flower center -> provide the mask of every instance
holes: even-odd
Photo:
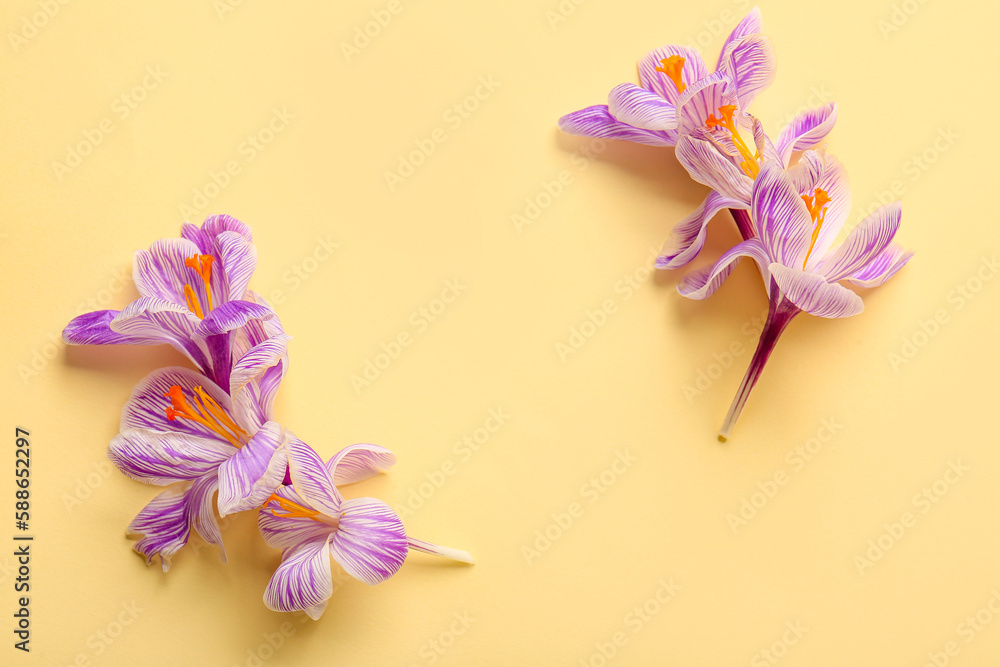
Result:
[[[655,71],[664,73],[674,84],[679,94],[683,93],[686,89],[686,86],[682,79],[683,68],[686,61],[684,57],[677,55],[673,55],[669,57],[661,60],[661,66],[656,67]]]
[[[708,128],[713,130],[721,128],[729,133],[731,140],[740,155],[735,157],[742,157],[742,161],[739,165],[746,175],[755,180],[760,170],[759,160],[761,155],[756,150],[752,152],[740,134],[734,119],[734,114],[737,108],[735,105],[723,105],[718,108],[720,118],[712,114],[706,119],[705,123]]]
[[[821,188],[815,188],[812,195],[803,195],[801,196],[809,212],[812,221],[814,225],[810,244],[803,263],[803,270],[805,270],[807,264],[810,256],[814,249],[821,229],[824,222],[829,203],[832,201],[827,192]]]
[[[312,520],[318,522],[325,523],[334,527],[339,527],[339,519],[347,513],[341,512],[339,517],[329,517],[316,510],[306,507],[294,501],[280,496],[276,494],[273,494],[262,504],[261,509],[268,512],[276,517],[283,518],[303,518]],[[270,502],[276,503],[278,507],[267,507]]]
[[[192,269],[201,276],[204,286],[208,311],[212,311],[211,282],[211,269],[215,258],[211,255],[206,255],[196,254],[185,259],[185,266]],[[200,302],[193,289],[190,284],[185,284],[184,292],[188,308],[202,320],[204,316],[200,306]]]
[[[187,401],[180,386],[174,385],[163,395],[171,399],[171,406],[165,408],[167,419],[173,422],[178,416],[200,424],[219,435],[235,447],[240,448],[247,442],[247,433],[236,424],[220,405],[199,386],[193,388],[191,403]]]

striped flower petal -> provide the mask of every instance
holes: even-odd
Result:
[[[141,428],[129,428],[122,431],[111,440],[107,452],[108,459],[125,475],[140,482],[157,485],[167,485],[179,481],[195,479],[215,471],[224,462],[238,452],[236,448],[223,441],[173,432],[162,432]]]
[[[144,345],[153,345],[169,343],[163,336],[131,336],[118,333],[110,328],[110,322],[121,312],[114,310],[98,310],[79,315],[69,322],[62,332],[63,339],[67,344],[80,345],[90,344],[105,345],[121,344]]]
[[[656,69],[662,66],[662,61],[673,56],[680,56],[685,60],[681,73],[681,79],[685,86],[690,86],[704,78],[708,75],[707,68],[699,52],[691,48],[673,45],[668,45],[649,52],[638,63],[639,76],[642,86],[664,99],[673,106],[676,106],[680,96],[675,83],[664,73]]]
[[[692,261],[703,248],[707,235],[707,225],[720,210],[731,208],[746,208],[746,204],[741,201],[727,198],[713,190],[693,213],[678,223],[672,230],[671,237],[664,245],[660,255],[655,262],[658,269],[673,269],[681,267]]]
[[[676,131],[663,132],[640,129],[618,120],[610,114],[607,105],[594,105],[566,115],[560,118],[558,124],[560,129],[566,133],[585,136],[621,140],[655,146],[672,146],[676,143],[677,135]]]
[[[332,457],[326,464],[328,470],[336,485],[344,485],[358,482],[388,470],[396,464],[396,457],[391,451],[382,446],[370,444],[354,444],[346,447]]]
[[[785,297],[801,310],[817,316],[828,318],[839,318],[852,316],[861,313],[864,308],[863,300],[854,292],[836,283],[826,281],[821,275],[773,263],[769,267],[770,274]]]
[[[638,128],[657,131],[667,131],[676,129],[677,123],[676,111],[673,105],[667,102],[661,97],[654,93],[630,83],[625,83],[616,87],[610,92],[608,100],[608,109],[610,114],[618,120]]]
[[[722,47],[716,67],[717,70],[723,66],[724,59],[729,48],[746,36],[762,32],[762,22],[759,8],[754,7],[740,22],[727,37]]]
[[[165,395],[175,385],[179,386],[189,401],[195,387],[200,386],[227,414],[232,415],[232,406],[228,395],[220,387],[203,375],[193,370],[181,367],[168,367],[153,371],[137,384],[122,411],[120,426],[121,431],[131,428],[149,429],[161,432],[174,432],[207,439],[220,439],[219,434],[192,420],[177,418],[171,421],[167,419],[166,410],[172,403]]]
[[[768,87],[774,80],[776,73],[776,59],[771,41],[764,34],[751,34],[727,45],[720,60],[719,72],[725,72],[733,82],[735,94],[740,108],[746,109],[759,93]]]
[[[352,576],[370,585],[375,585],[387,579],[397,572],[405,560],[408,550],[407,537],[401,520],[387,504],[372,498],[360,498],[344,501],[339,526],[330,543],[330,549],[334,558]]]
[[[335,525],[305,517],[283,516],[286,512],[279,503],[272,498],[265,504],[258,516],[258,526],[267,544],[274,548],[287,549],[304,542],[328,538],[336,529]],[[308,503],[297,494],[291,486],[277,488],[273,495],[291,502],[302,507],[308,507]]]
[[[750,202],[752,182],[732,161],[724,157],[711,142],[688,135],[684,135],[679,139],[675,152],[677,159],[688,172],[692,179],[704,184],[716,191],[726,199],[748,203]]]
[[[770,283],[768,269],[770,261],[762,244],[757,238],[751,238],[735,245],[723,254],[712,267],[699,270],[686,275],[678,285],[678,292],[683,296],[697,300],[703,299],[714,294],[735,268],[737,261],[744,257],[749,257],[756,262],[764,279],[765,287],[768,291]]]
[[[837,104],[832,102],[820,107],[805,111],[794,118],[787,126],[783,128],[775,143],[783,165],[787,167],[792,153],[806,150],[816,147],[829,133],[835,125],[837,114]]]
[[[285,429],[275,422],[266,422],[249,441],[220,464],[218,470],[219,482],[218,509],[221,516],[260,507],[282,484],[287,466],[287,455],[285,448],[287,437]]]
[[[901,202],[894,202],[879,208],[855,227],[842,245],[820,264],[817,271],[829,280],[834,282],[845,278],[865,268],[888,248],[899,228],[901,221]]]
[[[912,258],[914,253],[906,250],[896,244],[892,243],[876,257],[865,267],[848,276],[846,279],[850,282],[861,287],[870,288],[883,284],[897,273]]]
[[[287,446],[288,454],[288,465],[292,483],[297,494],[303,498],[310,506],[333,518],[340,514],[343,499],[336,487],[329,471],[320,457],[311,447],[294,436],[290,436]]]
[[[271,610],[284,612],[304,611],[316,621],[321,615],[333,591],[333,584],[329,553],[327,548],[329,537],[326,538],[305,542],[287,550],[283,555],[282,561],[268,583],[264,596],[265,605]]]
[[[235,300],[226,302],[217,306],[202,320],[194,332],[199,336],[207,336],[223,334],[244,326],[251,320],[264,320],[274,317],[274,312],[269,308],[260,304],[242,300]]]
[[[802,263],[811,235],[812,221],[804,202],[789,177],[779,163],[773,161],[765,164],[754,183],[751,204],[751,214],[759,232],[761,242],[772,260],[788,266]]]
[[[164,238],[154,242],[148,250],[137,250],[134,255],[133,278],[137,289],[142,296],[155,297],[179,304],[185,304],[185,285],[199,286],[199,290],[202,283],[199,274],[185,265],[185,260],[199,252],[198,246],[186,238]]]

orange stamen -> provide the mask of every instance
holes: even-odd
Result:
[[[208,311],[211,311],[213,307],[211,292],[211,269],[215,258],[211,255],[206,255],[196,254],[185,259],[185,266],[195,271],[201,277],[204,284]],[[194,292],[190,285],[185,285],[185,295],[189,309],[199,317],[203,319],[203,315],[198,300],[194,295]]]
[[[278,504],[279,508],[264,509],[274,516],[284,518],[304,518],[313,520],[319,522],[325,522],[319,511],[304,506],[287,498],[284,498],[276,494],[272,494],[262,505],[262,509],[266,508],[268,504],[273,501]]]
[[[829,204],[832,200],[826,191],[820,188],[815,188],[812,196],[806,195],[801,196],[806,206],[814,225],[810,245],[803,261],[803,270],[805,270],[810,256],[814,249],[818,239],[819,234],[821,230]]]
[[[656,71],[664,73],[674,84],[679,94],[683,93],[686,89],[686,85],[682,79],[683,70],[686,60],[683,56],[675,55],[661,60],[661,65],[655,68]]]
[[[198,423],[217,434],[238,448],[245,444],[247,433],[235,424],[216,401],[206,394],[201,386],[195,387],[193,391],[195,395],[193,401],[189,404],[179,385],[174,385],[163,395],[171,400],[171,405],[165,408],[167,419],[172,421],[179,417]]]
[[[761,155],[756,151],[752,152],[740,134],[734,119],[734,114],[737,108],[735,105],[724,105],[717,108],[721,117],[717,117],[713,114],[706,119],[705,123],[708,128],[713,130],[721,128],[729,132],[733,144],[743,159],[739,166],[748,177],[755,179],[760,170],[759,160]]]

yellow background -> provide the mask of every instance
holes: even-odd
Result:
[[[778,55],[778,78],[752,108],[773,136],[797,109],[836,100],[841,114],[828,144],[852,174],[856,216],[894,187],[905,202],[900,242],[918,254],[894,281],[865,294],[866,312],[841,322],[801,316],[786,332],[728,445],[714,438],[756,343],[752,330],[766,306],[755,271],[742,266],[708,302],[687,302],[674,292],[679,273],[648,275],[650,256],[706,192],[677,165],[671,150],[561,136],[558,116],[605,99],[612,86],[635,78],[635,61],[662,43],[700,44],[709,64],[749,2],[578,2],[469,3],[456,0],[383,2],[278,3],[199,0],[168,4],[10,0],[0,12],[0,75],[4,176],[0,183],[4,335],[2,399],[10,470],[0,488],[12,511],[14,426],[32,432],[32,653],[13,650],[13,546],[0,548],[1,664],[188,665],[308,664],[363,665],[924,665],[932,654],[954,666],[992,666],[1000,649],[1000,621],[988,607],[1000,584],[1000,452],[995,437],[999,280],[989,280],[997,247],[996,4],[983,2],[761,2],[764,24]],[[273,299],[292,340],[291,368],[277,401],[278,419],[326,456],[355,441],[385,444],[400,457],[395,471],[347,491],[381,498],[401,509],[410,534],[473,552],[477,566],[454,566],[417,553],[392,580],[373,589],[344,577],[320,623],[267,611],[260,598],[280,555],[263,544],[251,515],[236,516],[224,530],[229,565],[195,540],[166,575],[134,554],[123,528],[156,491],[108,470],[104,452],[130,390],[147,372],[182,360],[169,348],[65,349],[57,334],[89,302],[120,309],[136,295],[128,279],[133,251],[219,211],[251,224],[260,255],[252,287]],[[351,383],[401,332],[413,338],[368,387]],[[438,128],[436,150],[392,190],[385,177]],[[697,265],[708,262],[738,236],[722,214]],[[508,416],[475,453],[457,442],[476,434],[496,408]],[[90,135],[101,142],[68,173],[54,166]],[[206,202],[195,196],[232,161],[240,170]],[[374,16],[389,20],[357,53],[344,50]],[[528,199],[548,204],[527,226],[514,223]],[[579,351],[559,355],[575,327],[591,334]],[[745,525],[732,523],[744,501],[761,506]],[[610,299],[612,312],[598,328],[583,324]],[[462,288],[451,304],[436,303],[450,280]],[[878,562],[858,564],[881,538]],[[717,378],[695,396],[700,372]],[[421,307],[441,313],[422,329]],[[243,143],[260,134],[261,151]]]

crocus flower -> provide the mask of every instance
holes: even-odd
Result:
[[[257,332],[251,327],[240,332],[245,349],[231,370],[228,392],[197,371],[178,367],[156,370],[138,384],[122,412],[120,433],[109,444],[108,457],[125,475],[145,483],[168,486],[135,517],[127,531],[142,536],[134,548],[150,562],[159,555],[163,569],[168,570],[171,557],[187,543],[192,527],[209,543],[218,546],[225,561],[225,552],[214,512],[213,495],[218,491],[217,505],[220,516],[260,506],[283,482],[287,465],[285,445],[291,434],[273,420],[273,401],[286,367],[286,347],[289,337],[280,332],[268,338],[262,326]]]
[[[132,278],[141,296],[121,311],[109,310],[94,311],[74,318],[63,331],[63,339],[70,344],[170,344],[187,356],[204,373],[224,388],[229,382],[228,374],[232,365],[230,333],[250,321],[272,317],[273,313],[266,305],[246,299],[248,284],[256,265],[256,251],[249,226],[229,216],[210,216],[201,227],[188,223],[183,224],[180,238],[159,239],[147,250],[136,251]]]
[[[678,124],[680,111],[691,97],[691,89],[710,76],[725,78],[741,109],[746,109],[755,97],[773,81],[775,73],[775,61],[772,47],[761,31],[760,11],[754,7],[726,39],[714,73],[710,74],[698,51],[683,46],[668,45],[652,51],[641,60],[638,67],[641,86],[629,83],[621,84],[610,92],[607,105],[594,105],[560,118],[559,127],[565,132],[586,136],[619,139],[657,146],[675,146],[682,129]]]
[[[724,80],[709,78],[699,84],[686,108],[692,110],[680,119],[682,130],[676,149],[676,157],[693,179],[712,188],[701,205],[690,215],[676,225],[657,260],[657,268],[674,269],[686,265],[695,258],[704,245],[709,221],[722,209],[730,210],[744,240],[757,236],[753,223],[746,211],[749,207],[753,185],[763,163],[773,159],[788,167],[793,153],[815,148],[827,135],[836,122],[836,105],[832,103],[800,114],[785,127],[774,142],[765,134],[761,122],[739,108],[738,101]]]
[[[282,550],[282,561],[269,582],[263,598],[267,607],[276,611],[305,611],[313,620],[321,617],[333,592],[330,556],[352,576],[371,585],[385,581],[399,570],[411,549],[470,563],[474,562],[467,552],[451,549],[408,537],[400,519],[388,505],[374,498],[345,499],[336,486],[360,481],[392,466],[396,459],[388,449],[373,445],[353,445],[342,450],[325,463],[308,445],[293,437],[289,440],[287,451],[292,484],[277,489],[264,505],[259,515],[259,527],[267,543]]]
[[[741,242],[722,255],[712,268],[687,275],[677,288],[681,294],[694,299],[703,299],[716,291],[742,257],[752,258],[759,268],[769,295],[769,313],[757,349],[720,433],[720,439],[727,439],[741,411],[780,335],[794,317],[802,311],[825,318],[849,317],[863,311],[861,296],[839,284],[842,279],[862,287],[879,286],[898,272],[913,255],[892,242],[901,222],[901,207],[898,201],[881,207],[856,226],[841,245],[830,248],[847,217],[850,202],[845,173],[838,163],[828,156],[808,151],[800,164],[787,172],[779,161],[765,162],[754,182],[749,210],[760,236]],[[815,183],[809,194],[801,194],[803,183]]]

